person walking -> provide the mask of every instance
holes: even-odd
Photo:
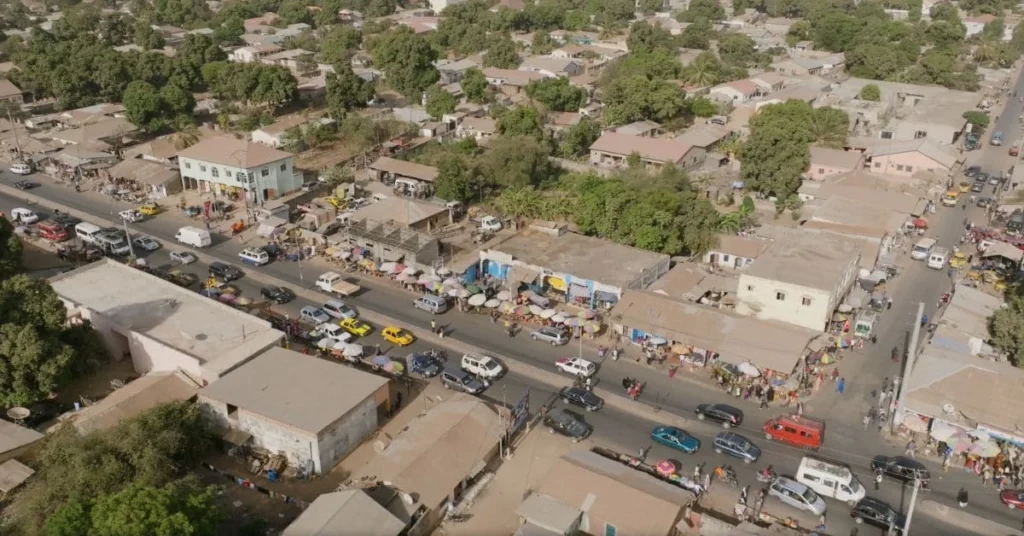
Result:
[[[992,470],[990,466],[985,466],[981,474],[981,478],[983,487],[987,487],[989,482],[992,477]]]
[[[911,439],[905,446],[905,456],[912,458],[915,458],[915,454],[916,446],[915,441]]]
[[[878,491],[883,480],[883,472],[881,468],[877,468],[874,480],[874,491]]]
[[[871,420],[871,416],[867,414],[865,414],[862,420],[863,424],[865,430],[867,430],[870,424]]]
[[[436,319],[432,317],[430,323],[431,331],[436,333],[437,329],[437,326]]]
[[[845,378],[840,378],[837,384],[836,388],[836,392],[841,395],[844,393],[845,387]]]
[[[400,410],[402,403],[403,399],[403,395],[400,391],[396,393],[394,411],[397,412]]]
[[[645,461],[649,451],[652,447],[653,446],[649,445],[648,446],[640,448],[639,455],[641,462]]]

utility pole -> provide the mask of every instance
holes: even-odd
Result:
[[[920,478],[915,478],[910,504],[905,520],[904,526],[902,530],[902,535],[910,534],[909,530],[911,525],[912,517],[916,504],[917,497],[921,483]]]
[[[900,421],[897,411],[903,412],[903,406],[906,390],[907,380],[911,372],[912,367],[916,359],[917,347],[921,329],[922,320],[924,313],[924,302],[919,302],[910,340],[907,348],[906,357],[898,388],[898,398],[894,396],[894,400],[891,413],[891,430],[894,434]]]
[[[135,256],[134,250],[131,239],[127,224],[127,219],[122,218],[126,239],[129,249],[130,258],[134,258]]]

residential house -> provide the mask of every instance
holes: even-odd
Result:
[[[942,173],[951,173],[955,166],[965,158],[950,147],[941,145],[926,138],[915,140],[899,142],[881,143],[874,146],[866,154],[866,165],[875,173],[912,177],[918,171],[924,170]]]
[[[783,75],[801,77],[817,76],[823,74],[825,63],[819,60],[807,57],[794,57],[770,63],[770,66],[774,71]]]
[[[392,114],[395,120],[418,125],[423,125],[432,120],[430,114],[418,107],[402,107],[392,109]]]
[[[567,60],[582,59],[584,56],[587,49],[585,46],[576,44],[568,44],[554,50],[548,55],[552,58]]]
[[[724,140],[734,134],[728,127],[712,124],[703,123],[694,125],[675,138],[675,141],[702,149],[706,152],[710,152],[715,151],[718,145]]]
[[[155,372],[144,375],[119,388],[104,398],[73,413],[71,422],[79,433],[83,435],[116,427],[122,421],[134,418],[146,411],[159,405],[176,402],[193,400],[202,385],[180,371],[172,372]]]
[[[631,155],[636,154],[647,167],[659,168],[665,165],[673,165],[683,168],[696,168],[703,165],[707,154],[705,150],[676,140],[632,136],[613,132],[606,132],[589,147],[591,164],[604,167],[623,167]]]
[[[171,165],[176,168],[176,160],[179,149],[176,135],[172,134],[158,137],[150,141],[134,145],[123,150],[125,160],[140,158],[148,161]],[[213,129],[202,126],[196,129],[196,135],[199,140],[209,136],[217,135]]]
[[[709,91],[708,96],[727,102],[737,102],[741,103],[749,101],[762,93],[758,86],[748,79],[744,79],[725,83],[712,87]]]
[[[349,214],[348,221],[353,222],[388,222],[406,229],[428,234],[437,232],[453,222],[450,211],[445,205],[427,201],[398,197],[388,197],[357,209]]]
[[[46,437],[44,434],[30,428],[0,418],[0,463],[4,463],[8,461],[21,456],[27,452],[36,443]]]
[[[94,122],[90,121],[79,127],[48,133],[49,137],[63,144],[80,146],[95,150],[104,151],[114,148],[122,147],[129,144],[134,134],[139,131],[137,127],[125,119],[117,117],[104,117]]]
[[[614,304],[629,290],[644,289],[667,272],[669,268],[669,256],[566,231],[565,225],[546,222],[534,222],[528,229],[480,251],[480,270],[499,280],[505,281],[514,291],[521,285],[539,284],[564,295],[564,301],[584,307],[593,308]],[[466,276],[475,280],[475,272]]]
[[[808,179],[820,181],[839,175],[853,171],[862,167],[863,154],[858,151],[847,151],[815,146],[811,146],[810,151],[810,163],[809,168],[805,175]]]
[[[272,12],[268,12],[258,17],[251,18],[243,20],[243,26],[246,33],[256,33],[262,28],[271,26],[277,20],[278,16]]]
[[[440,74],[440,84],[445,85],[461,82],[468,70],[474,68],[480,69],[480,65],[475,61],[468,59],[463,59],[458,61],[438,63],[437,68]]]
[[[719,235],[717,245],[710,248],[703,256],[702,261],[715,268],[730,271],[744,270],[753,264],[757,258],[769,248],[772,242],[759,238],[751,238],[734,235]]]
[[[784,88],[769,95],[761,97],[747,103],[748,106],[752,106],[754,110],[758,110],[763,107],[768,105],[784,103],[790,100],[800,100],[814,106],[821,94],[820,91],[822,85],[811,81],[808,81],[803,83],[789,86]]]
[[[625,125],[614,128],[614,132],[619,134],[638,137],[649,137],[654,138],[661,134],[661,125],[652,121],[645,120],[641,120]]]
[[[128,158],[103,171],[107,177],[133,180],[144,188],[144,192],[152,199],[162,199],[182,191],[182,183],[178,168],[141,158]]]
[[[672,485],[620,462],[588,450],[574,450],[556,460],[547,470],[541,484],[515,511],[524,522],[519,531],[524,534],[641,534],[651,536],[672,536],[678,533],[677,525],[683,523],[688,506],[694,501],[694,494],[680,487]]]
[[[185,189],[197,189],[204,192],[215,191],[224,194],[228,191],[244,191],[258,204],[298,190],[302,184],[302,175],[294,169],[295,155],[261,144],[226,136],[211,136],[178,153],[178,164]]]
[[[229,60],[244,63],[254,63],[260,61],[285,49],[275,44],[261,44],[251,46],[241,47],[233,51],[229,56]]]
[[[965,18],[962,23],[966,31],[965,38],[969,38],[981,34],[987,24],[991,23],[996,20],[996,16],[991,14],[983,14],[981,15]]]
[[[375,180],[413,197],[427,197],[432,194],[438,171],[436,167],[396,159],[388,157],[380,157],[367,168],[368,179]]]
[[[795,238],[785,240],[778,240],[740,275],[736,309],[738,313],[768,320],[776,320],[813,330],[825,331],[836,309],[840,305],[856,279],[860,254],[858,245],[841,239],[823,240],[819,237]]]
[[[488,117],[476,118],[478,117],[465,117],[458,125],[456,129],[456,135],[460,138],[472,137],[479,143],[484,143],[497,134],[497,121]]]
[[[436,14],[441,14],[445,8],[451,5],[459,4],[464,2],[464,0],[429,0],[429,4],[432,10]]]
[[[780,17],[773,17],[763,21],[763,24],[766,29],[776,35],[784,36],[789,33],[791,27],[799,21],[799,19]]]
[[[423,35],[431,33],[437,30],[441,20],[439,17],[427,17],[422,16],[418,17],[401,18],[397,20],[398,24],[408,27],[417,35]],[[455,3],[462,3],[461,2],[452,2]]]
[[[250,135],[252,141],[276,148],[280,148],[284,146],[286,141],[286,133],[290,130],[295,128],[304,130],[314,125],[329,125],[334,123],[334,120],[326,117],[306,116],[299,114],[294,114],[286,117],[279,118],[271,124],[253,131]]]
[[[22,90],[9,80],[5,78],[0,79],[0,101],[3,101],[19,105],[23,103],[23,94]]]
[[[483,72],[490,85],[495,86],[507,94],[514,95],[521,93],[528,84],[534,81],[538,81],[549,77],[534,71],[513,70],[492,68],[484,68]]]
[[[774,72],[767,72],[747,78],[758,87],[760,94],[765,95],[773,93],[782,90],[786,84],[786,78]]]
[[[398,536],[404,532],[407,524],[381,505],[363,489],[350,489],[343,491],[321,494],[284,530],[281,536]]]
[[[517,70],[523,71],[534,72],[542,74],[545,78],[564,77],[570,77],[578,74],[583,70],[582,65],[575,60],[541,56],[530,56],[523,60]]]
[[[181,371],[197,381],[212,382],[268,348],[279,346],[285,334],[272,328],[269,322],[125,264],[111,259],[104,259],[59,275],[49,281],[65,306],[70,323],[88,321],[112,356],[128,356],[138,374]]]
[[[574,112],[550,112],[547,116],[547,120],[544,126],[546,130],[550,131],[554,133],[559,133],[578,124],[583,118],[582,114]]]
[[[268,65],[285,67],[295,75],[298,76],[302,74],[301,63],[306,59],[313,60],[314,53],[303,49],[291,49],[284,50],[261,57],[259,61]]]
[[[325,474],[376,430],[380,421],[390,408],[389,381],[384,377],[276,346],[270,349],[199,391],[198,403],[215,430],[231,433],[235,438],[232,442],[239,446],[251,445],[274,454],[283,454],[291,466],[317,474]]]

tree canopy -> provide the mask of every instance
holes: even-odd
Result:
[[[272,109],[286,104],[298,97],[298,82],[286,67],[266,65],[259,63],[213,62],[204,66],[202,72],[208,86],[219,97],[252,105],[264,106]]]
[[[483,58],[485,67],[492,67],[504,69],[514,69],[518,67],[521,62],[515,43],[510,38],[503,36],[492,43]]]
[[[328,108],[332,116],[337,120],[343,119],[351,110],[366,107],[368,103],[374,96],[374,89],[373,84],[356,75],[349,66],[345,65],[327,76],[326,85],[326,97]]]
[[[444,115],[454,111],[458,102],[454,95],[439,86],[430,86],[426,93],[426,102],[425,109],[434,119],[439,119]]]
[[[587,99],[587,90],[571,85],[567,77],[556,77],[548,78],[532,82],[525,87],[526,93],[530,98],[542,104],[549,110],[563,112],[575,112],[585,104]]]
[[[10,221],[5,218],[0,218],[0,281],[4,281],[11,278],[20,271],[23,251],[23,244],[14,231],[14,228]]]
[[[1005,306],[997,309],[989,319],[988,328],[992,345],[999,350],[1006,353],[1012,363],[1018,367],[1024,367],[1024,297],[1020,293],[1020,289],[1014,289],[1006,293]]]
[[[416,34],[406,26],[400,26],[383,34],[375,36],[371,41],[370,48],[375,64],[385,72],[388,84],[394,89],[407,96],[418,99],[422,92],[439,80],[439,74],[433,63],[438,57],[437,52],[426,38]]]

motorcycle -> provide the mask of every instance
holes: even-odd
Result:
[[[734,470],[730,466],[726,465],[727,466],[717,466],[714,472],[716,479],[720,481],[726,482],[733,487],[738,487],[739,485],[738,479]]]
[[[761,470],[757,474],[757,481],[763,483],[769,483],[775,480],[776,476],[777,476],[771,465],[766,468]]]

